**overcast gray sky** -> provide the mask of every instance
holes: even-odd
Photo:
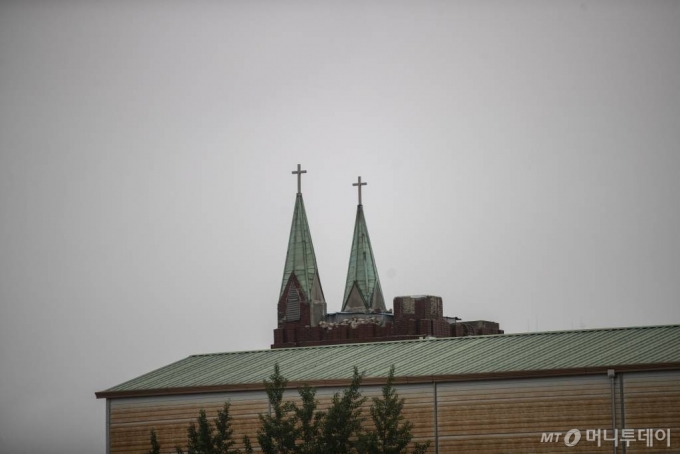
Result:
[[[296,190],[295,165],[304,165],[303,192],[329,312],[340,310],[356,207],[356,177],[362,175],[365,212],[387,305],[397,295],[428,294],[443,296],[446,315],[497,321],[508,332],[680,323],[680,1],[631,1],[195,2],[6,1],[0,4],[0,449],[4,453],[73,452],[104,453],[105,404],[93,393],[195,353],[269,348],[276,321],[276,306]]]

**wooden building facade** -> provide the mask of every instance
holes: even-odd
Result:
[[[292,401],[297,395],[295,388],[306,382],[318,388],[317,397],[323,406],[349,383],[353,365],[366,372],[362,394],[371,397],[379,395],[390,365],[396,365],[398,394],[406,399],[405,416],[414,424],[415,441],[431,440],[430,453],[622,452],[680,452],[680,326],[645,327],[500,335],[283,349],[193,356],[97,394],[106,399],[107,453],[147,453],[150,429],[155,429],[165,452],[174,452],[174,445],[186,445],[186,429],[202,408],[213,418],[226,401],[230,402],[235,437],[246,434],[254,439],[259,425],[258,414],[270,411],[262,383],[272,372],[275,362],[290,381],[287,395]],[[611,441],[614,427],[617,431],[617,446]],[[644,437],[652,433],[651,445]],[[625,428],[628,443],[622,440]]]

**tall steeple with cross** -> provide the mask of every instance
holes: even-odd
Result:
[[[377,269],[364,214],[362,199],[362,187],[367,185],[359,175],[357,183],[352,184],[358,188],[358,203],[354,231],[342,308],[342,312],[386,312],[385,304]]]
[[[278,317],[279,325],[298,322],[303,325],[317,326],[319,322],[325,319],[326,311],[326,304],[320,281],[315,254],[301,190],[301,178],[307,171],[302,169],[299,163],[296,170],[291,173],[297,176],[297,192],[288,244],[288,247],[279,297],[278,310]]]

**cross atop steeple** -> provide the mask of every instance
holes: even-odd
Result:
[[[305,170],[301,170],[301,165],[297,163],[297,171],[292,171],[292,174],[297,174],[297,179],[298,187],[297,194],[300,195],[301,193],[301,174],[306,173],[308,172]]]
[[[367,185],[366,181],[362,183],[361,178],[361,176],[358,176],[358,181],[357,183],[353,183],[353,186],[357,186],[358,188],[358,205],[362,205],[361,188],[361,186]]]

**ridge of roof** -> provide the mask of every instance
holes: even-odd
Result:
[[[370,345],[386,345],[431,342],[457,342],[470,341],[481,338],[518,337],[545,335],[552,335],[572,333],[604,332],[611,331],[642,330],[647,329],[670,328],[676,328],[680,329],[680,324],[673,324],[671,325],[648,325],[624,327],[612,327],[547,331],[495,334],[454,337],[433,337],[417,339],[398,340],[374,342],[356,342],[344,344],[278,348],[274,349],[249,350],[195,354],[190,355],[185,358],[216,356],[238,354],[292,351],[319,349],[331,349],[355,347]]]

